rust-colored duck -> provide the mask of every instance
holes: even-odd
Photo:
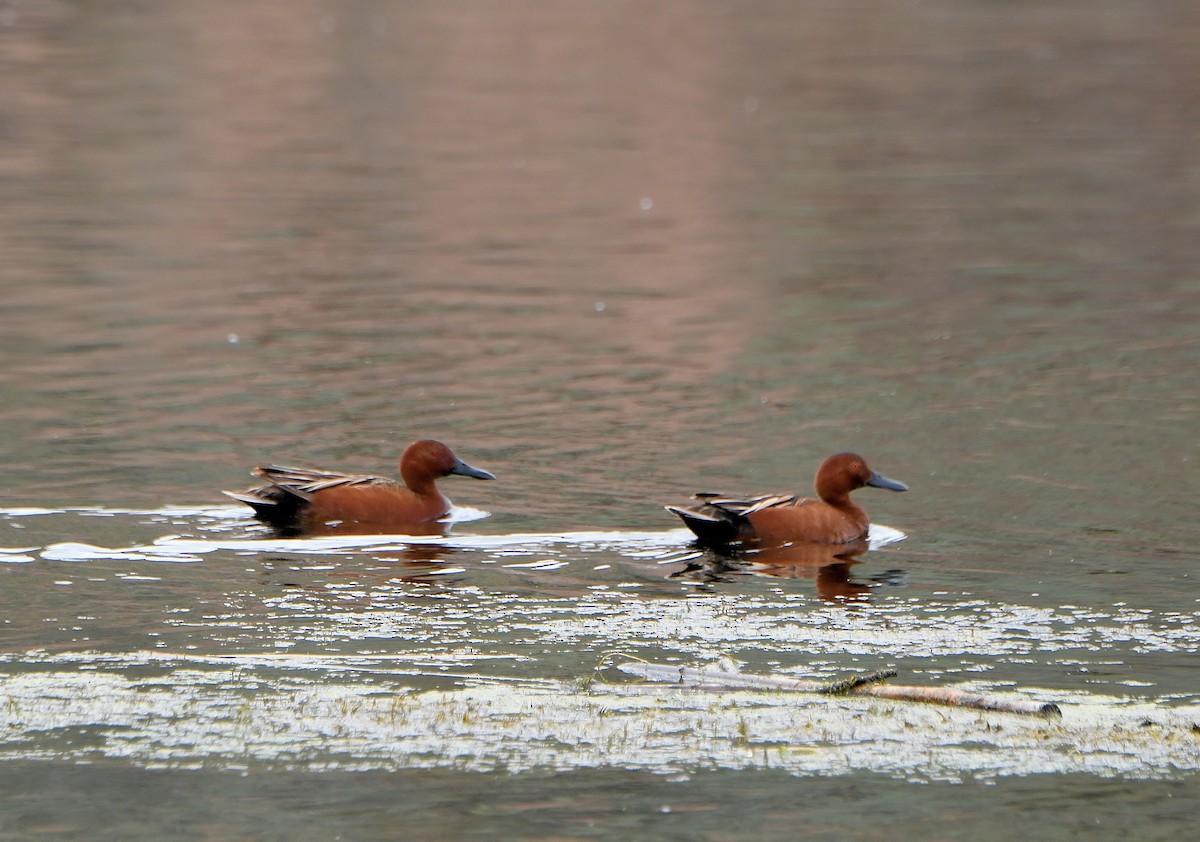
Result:
[[[430,526],[449,514],[452,503],[436,488],[436,480],[453,474],[487,480],[496,479],[492,473],[471,466],[456,456],[448,446],[435,440],[419,440],[407,446],[399,461],[399,473],[404,483],[378,476],[349,474],[275,465],[254,467],[252,474],[266,480],[267,484],[239,492],[224,491],[225,495],[253,507],[255,517],[281,534],[289,536],[330,533],[334,531],[380,533],[391,531],[440,531]]]
[[[762,546],[773,546],[793,542],[840,544],[860,540],[866,536],[869,525],[868,513],[850,498],[850,492],[866,486],[906,492],[908,486],[872,471],[862,457],[852,453],[839,453],[825,459],[817,470],[814,480],[816,499],[786,495],[770,495],[742,499],[711,493],[695,494],[701,505],[689,507],[666,506],[667,510],[679,516],[703,544],[718,546],[740,543]]]

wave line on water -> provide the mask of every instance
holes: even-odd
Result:
[[[79,542],[62,542],[51,544],[40,550],[40,557],[49,561],[83,562],[97,560],[124,560],[186,563],[200,561],[202,556],[217,551],[228,551],[242,554],[271,553],[318,555],[357,553],[371,554],[403,551],[415,547],[441,547],[455,549],[494,551],[509,549],[538,550],[558,546],[570,546],[593,549],[639,546],[644,550],[673,548],[691,543],[691,533],[684,528],[653,532],[588,531],[555,533],[513,533],[502,535],[413,536],[407,535],[356,535],[307,538],[204,539],[172,535],[163,536],[150,544],[119,548],[110,548]],[[876,549],[903,539],[904,533],[886,526],[871,525],[869,549]],[[39,548],[20,549],[22,555]]]

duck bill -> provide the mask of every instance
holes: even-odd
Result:
[[[458,459],[455,464],[448,473],[484,480],[494,480],[495,476],[489,472],[474,467]]]
[[[866,485],[878,488],[901,492],[909,490],[905,484],[885,477],[873,471],[870,478],[866,483]]]

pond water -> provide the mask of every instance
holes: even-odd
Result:
[[[1173,2],[618,2],[416,3],[311,1],[181,4],[28,1],[0,3],[0,317],[0,759],[0,838],[597,838],[1066,837],[1174,839],[1193,831],[1200,753],[1197,430],[1200,426],[1200,8]],[[275,540],[219,493],[250,485],[249,466],[274,461],[389,475],[403,446],[420,436],[440,438],[497,482],[443,481],[459,508],[448,535]],[[663,506],[697,491],[806,492],[823,456],[857,451],[910,493],[857,492],[872,516],[874,548],[849,565],[730,563],[696,550]],[[634,660],[826,680],[893,667],[900,682],[1060,704],[1060,719],[851,697],[643,686],[615,666]]]

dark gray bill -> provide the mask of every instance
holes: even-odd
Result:
[[[449,473],[485,480],[494,480],[495,476],[489,472],[474,467],[459,459],[451,469]]]
[[[866,485],[879,488],[902,492],[909,490],[905,484],[885,477],[873,471],[870,478],[866,483]]]

